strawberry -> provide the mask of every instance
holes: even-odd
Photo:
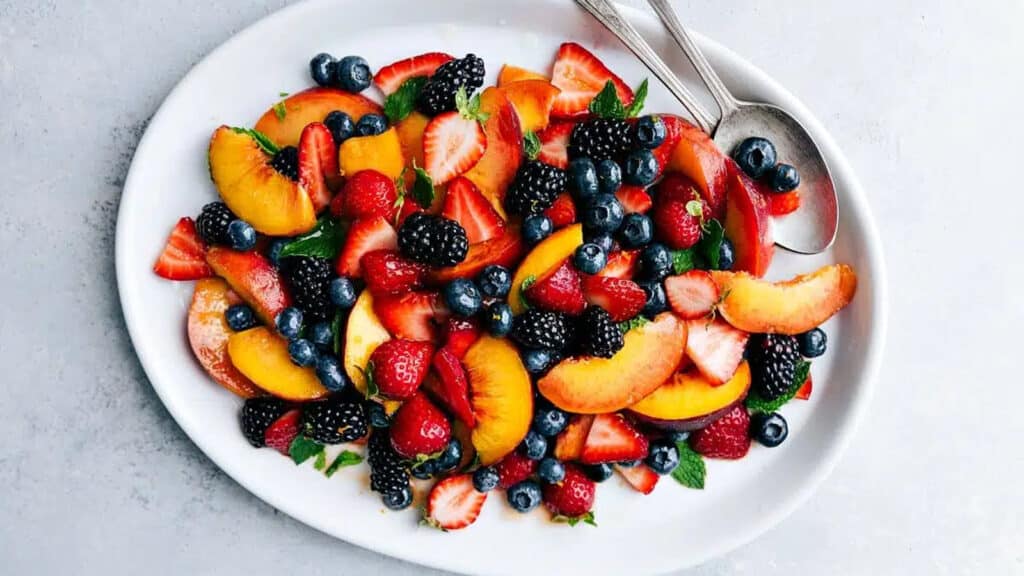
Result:
[[[653,201],[650,195],[643,186],[629,185],[622,185],[616,192],[615,195],[622,205],[626,213],[645,213],[651,209]]]
[[[583,281],[583,290],[588,304],[599,306],[609,313],[613,321],[620,322],[631,319],[640,313],[646,302],[646,295],[643,289],[635,282],[629,279],[600,276],[586,276]]]
[[[612,252],[608,257],[607,265],[596,275],[601,277],[622,278],[628,279],[634,276],[639,256],[639,250],[624,250],[622,251]]]
[[[654,489],[660,477],[656,472],[644,464],[631,467],[616,466],[615,469],[636,491],[646,495],[651,493]]]
[[[664,286],[669,304],[676,315],[685,320],[692,320],[708,316],[719,301],[719,289],[709,273],[703,270],[691,270],[681,275],[668,277],[664,282]]]
[[[552,271],[543,276],[524,292],[527,299],[532,303],[542,309],[573,315],[580,315],[586,306],[580,275],[571,264],[567,258]]]
[[[582,448],[579,459],[582,463],[591,464],[604,463],[639,459],[645,457],[648,451],[648,440],[620,414],[597,414]]]
[[[423,135],[424,167],[435,185],[445,184],[457,176],[468,171],[479,161],[487,147],[487,137],[480,120],[486,117],[479,112],[480,99],[478,95],[471,100],[467,97],[464,89],[460,89],[456,96],[458,110],[444,113],[434,117],[427,126]]]
[[[678,173],[671,173],[664,178],[657,186],[657,190],[655,196],[659,203],[674,201],[684,203],[694,200],[700,200],[701,198],[698,186],[690,178]]]
[[[480,336],[481,330],[476,320],[456,317],[450,317],[444,325],[442,337],[445,343],[444,347],[451,351],[457,359],[461,360],[469,348]]]
[[[397,91],[406,80],[416,77],[429,77],[443,64],[454,59],[451,55],[439,52],[430,52],[397,61],[378,70],[373,79],[374,84],[387,96]]]
[[[657,237],[669,247],[675,249],[685,249],[690,248],[698,242],[701,236],[701,227],[700,218],[693,215],[690,211],[687,203],[676,201],[660,201],[654,210],[653,220],[657,233]]]
[[[510,453],[493,466],[499,474],[499,486],[506,489],[530,477],[535,472],[538,465],[538,461],[529,459],[517,450]]]
[[[557,197],[552,205],[544,211],[544,215],[551,219],[555,229],[570,225],[577,221],[577,217],[575,205],[569,193],[563,192]]]
[[[434,341],[436,333],[434,321],[443,321],[447,313],[437,292],[409,292],[401,295],[381,295],[374,299],[374,310],[380,321],[393,337],[424,341]]]
[[[813,383],[812,378],[809,372],[808,375],[804,383],[797,391],[794,397],[801,400],[807,400],[810,398],[813,388]]]
[[[475,489],[471,474],[463,474],[445,478],[436,483],[431,490],[427,499],[425,514],[425,521],[430,525],[446,531],[464,528],[472,524],[477,518],[488,495]]]
[[[568,122],[554,123],[537,134],[541,146],[537,159],[547,164],[563,169],[567,169],[569,161],[567,148],[569,144],[570,136],[575,124]]]
[[[427,342],[398,339],[392,339],[380,344],[371,354],[367,371],[371,375],[379,393],[389,399],[402,400],[409,398],[414,394],[428,373],[433,352],[433,346]]]
[[[468,381],[464,367],[454,353],[448,347],[443,347],[434,354],[432,365],[439,378],[440,385],[435,392],[440,402],[447,407],[453,415],[472,430],[476,424],[475,417],[470,403]]]
[[[172,280],[194,280],[212,276],[212,271],[207,263],[205,255],[205,246],[196,231],[194,222],[189,216],[180,219],[171,233],[163,250],[153,268],[154,272],[161,277]]]
[[[716,386],[724,383],[732,377],[743,358],[743,354],[749,335],[733,327],[720,318],[710,321],[703,319],[687,321],[688,335],[686,345],[686,353],[702,374],[711,380]]]
[[[395,182],[383,174],[374,170],[364,170],[356,173],[349,178],[340,192],[331,203],[331,212],[336,216],[345,216],[353,219],[382,217],[389,221],[395,216],[395,206],[398,199],[398,194]]]
[[[350,227],[336,265],[338,275],[353,277],[362,277],[361,259],[365,254],[377,250],[397,250],[398,244],[396,231],[384,217],[381,216],[355,220]]]
[[[301,427],[302,410],[298,409],[293,409],[286,412],[271,424],[264,433],[265,443],[266,446],[277,450],[284,455],[288,455],[290,446],[292,442],[299,434]]]
[[[773,216],[777,217],[787,215],[799,209],[800,205],[799,189],[784,193],[771,193],[766,195],[769,213]]]
[[[361,259],[361,267],[363,271],[367,287],[374,295],[385,294],[398,294],[410,291],[421,286],[427,269],[424,265],[405,259],[395,250],[377,250],[366,253]]]
[[[299,186],[306,190],[312,201],[314,209],[318,213],[332,203],[332,194],[328,184],[339,177],[339,165],[337,149],[330,131],[325,125],[319,122],[314,122],[307,125],[301,133],[298,148],[298,164]]]
[[[547,508],[554,514],[574,518],[585,515],[593,508],[596,492],[596,484],[591,480],[575,465],[567,464],[565,468],[565,478],[557,484],[546,484],[543,488],[543,500]]]
[[[747,454],[751,442],[749,433],[750,423],[750,418],[746,409],[742,404],[738,404],[724,416],[704,428],[693,433],[690,439],[690,444],[695,451],[707,457],[726,459],[739,459]]]
[[[448,184],[442,211],[442,215],[459,223],[464,229],[470,244],[474,244],[492,239],[502,234],[505,226],[504,222],[487,199],[482,194],[473,182],[463,177],[457,177]]]
[[[662,143],[652,151],[658,163],[658,175],[660,176],[667,165],[677,145],[680,141],[682,137],[683,121],[679,117],[671,115],[662,115],[660,116],[666,127],[666,136]]]
[[[597,57],[577,43],[567,42],[560,46],[552,71],[551,83],[561,90],[554,103],[551,116],[565,118],[586,114],[590,103],[605,85],[607,81],[612,81],[620,100],[627,106],[632,102],[634,95],[629,86],[607,68]]]
[[[441,451],[446,447],[451,437],[451,425],[441,410],[434,405],[423,393],[418,393],[403,403],[393,416],[390,428],[390,440],[395,451],[404,458],[414,459],[421,455],[431,455]]]

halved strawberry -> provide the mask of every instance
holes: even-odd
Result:
[[[453,415],[464,423],[471,429],[475,428],[476,420],[470,404],[468,381],[465,370],[457,356],[447,347],[442,347],[434,354],[432,365],[439,378],[440,385],[437,389],[433,390],[439,402],[449,409]]]
[[[373,79],[374,84],[387,96],[396,91],[406,80],[416,77],[429,77],[443,64],[454,59],[451,55],[439,52],[430,52],[397,61],[378,70]]]
[[[447,314],[438,292],[409,292],[401,295],[382,295],[374,299],[374,310],[383,325],[393,337],[411,340],[434,341],[436,336],[435,321],[443,321]]]
[[[577,43],[567,42],[560,46],[552,71],[552,84],[562,91],[556,98],[552,111],[552,116],[566,118],[586,114],[590,103],[609,80],[614,84],[620,100],[627,106],[632,102],[634,95],[630,87],[602,63],[597,57]]]
[[[339,165],[337,149],[329,129],[320,122],[313,122],[305,127],[301,133],[298,150],[298,164],[299,186],[306,190],[312,201],[314,209],[318,213],[329,205],[332,199],[332,194],[328,184],[331,180],[336,182],[339,176]]]
[[[456,177],[448,185],[441,215],[458,222],[464,229],[470,244],[474,244],[492,239],[502,234],[505,226],[504,222],[487,199],[482,194],[473,182],[463,177]]]
[[[477,491],[474,486],[471,473],[443,478],[431,490],[427,500],[425,519],[428,524],[446,531],[464,528],[472,524],[477,519],[488,494]]]
[[[302,411],[299,409],[293,409],[286,412],[271,424],[266,430],[264,434],[265,442],[266,446],[277,450],[283,454],[288,455],[290,446],[292,442],[299,434],[301,427],[301,421]]]
[[[189,216],[180,219],[172,231],[163,250],[153,268],[154,272],[161,277],[172,280],[194,280],[214,275],[205,258],[205,246],[196,231],[194,221]]]
[[[554,202],[544,213],[552,222],[555,229],[561,228],[567,226],[576,222],[577,217],[575,205],[569,193],[564,191],[556,198]]]
[[[583,279],[583,289],[586,300],[589,304],[599,306],[609,313],[613,321],[620,322],[631,319],[640,313],[646,302],[646,294],[639,284],[629,279],[600,276],[588,276]]]
[[[712,311],[719,300],[719,289],[709,273],[703,270],[691,270],[681,275],[668,277],[664,282],[664,286],[667,298],[673,311],[676,315],[685,320],[692,320],[708,316]]]
[[[459,110],[441,114],[433,118],[427,126],[423,134],[424,167],[436,185],[442,185],[471,169],[482,157],[487,147],[487,137],[479,118],[479,98],[473,105],[459,100]]]
[[[704,428],[693,433],[690,439],[691,446],[696,452],[710,458],[733,459],[739,459],[746,455],[749,450],[751,440],[749,432],[750,424],[750,418],[746,408],[743,404],[739,403],[725,415]]]
[[[625,213],[645,213],[650,210],[653,205],[653,201],[650,195],[643,186],[629,185],[623,185],[616,191],[615,195],[622,205]]]
[[[442,337],[444,342],[444,346],[454,354],[457,359],[461,360],[465,355],[469,348],[479,337],[482,332],[476,320],[456,317],[447,318],[442,330]]]
[[[772,216],[783,216],[791,213],[800,208],[800,201],[799,190],[794,190],[783,194],[773,193],[765,194],[769,212]]]
[[[606,463],[639,459],[647,455],[649,445],[646,437],[642,434],[620,414],[599,414],[595,417],[580,454],[579,461],[588,464]]]
[[[609,256],[606,266],[596,275],[601,277],[622,278],[629,279],[634,276],[639,257],[639,250],[622,250],[624,251],[612,252]]]
[[[398,294],[418,288],[422,285],[427,270],[424,265],[405,259],[395,250],[376,250],[366,253],[361,259],[361,266],[367,287],[374,295],[387,294]]]
[[[715,385],[720,385],[728,381],[732,377],[743,358],[743,354],[749,335],[733,327],[720,318],[710,321],[702,318],[688,321],[688,335],[686,345],[686,353],[700,371],[705,376]]]
[[[362,277],[361,259],[365,254],[377,250],[397,250],[398,246],[396,231],[384,217],[375,217],[355,220],[350,227],[343,247],[336,264],[336,269],[339,275],[353,277]]]
[[[541,147],[537,159],[543,162],[562,169],[567,169],[569,161],[567,148],[569,144],[570,136],[575,124],[570,122],[562,122],[552,124],[537,134]]]
[[[795,395],[795,398],[802,400],[807,400],[810,398],[813,388],[813,384],[812,377],[809,372],[804,383],[798,390]]]
[[[660,477],[656,472],[644,464],[642,464],[632,467],[615,466],[616,471],[637,491],[646,495],[651,493],[654,489]]]
[[[531,303],[543,309],[571,315],[578,315],[582,313],[586,306],[580,275],[567,259],[558,266],[543,276],[523,293]]]

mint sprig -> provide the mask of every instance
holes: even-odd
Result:
[[[334,259],[340,250],[346,231],[346,226],[336,219],[329,216],[323,216],[311,231],[297,237],[282,248],[279,257],[300,256],[309,256],[328,259]]]
[[[596,527],[599,525],[597,525],[593,511],[589,511],[584,514],[574,517],[562,515],[556,515],[551,519],[555,522],[568,524],[571,528],[581,523]]]
[[[801,360],[795,367],[793,382],[783,395],[773,400],[767,400],[760,396],[757,392],[752,390],[748,395],[745,402],[746,406],[751,412],[766,413],[771,413],[776,411],[789,402],[806,381],[810,371],[811,363],[805,360]]]
[[[536,275],[528,275],[520,285],[519,295],[520,303],[524,309],[529,309],[531,306],[526,297],[526,292],[532,285],[536,283],[537,279]]]
[[[619,330],[624,334],[633,329],[641,327],[649,322],[647,318],[641,315],[639,315],[629,320],[618,323]]]
[[[701,237],[696,247],[696,251],[704,260],[710,269],[717,270],[720,264],[720,250],[724,235],[724,229],[721,223],[715,219],[709,219],[704,224]]]
[[[531,160],[535,160],[539,155],[542,145],[536,133],[532,131],[528,131],[524,136],[524,151],[527,157]]]
[[[280,150],[277,146],[268,136],[257,130],[248,128],[236,127],[232,127],[231,130],[236,133],[248,135],[254,139],[263,151],[270,155],[274,155]]]
[[[638,88],[630,105],[626,107],[620,99],[613,80],[608,80],[600,91],[592,100],[588,107],[589,111],[597,117],[611,119],[623,119],[636,117],[642,109],[648,93],[648,82],[645,78]]]
[[[407,79],[402,84],[395,92],[387,96],[385,100],[384,111],[391,124],[397,123],[411,114],[415,108],[415,103],[423,87],[427,81],[427,77],[421,76]]]
[[[691,247],[690,249],[674,250],[671,253],[674,274],[678,275],[689,271],[697,267],[697,255]]]
[[[677,482],[686,487],[696,489],[703,489],[705,485],[706,471],[706,467],[702,457],[690,447],[686,441],[678,441],[676,444],[680,459],[676,467],[672,470],[671,475]]]
[[[630,105],[626,109],[626,118],[632,118],[637,117],[642,110],[648,93],[648,80],[645,78],[636,90],[634,97]]]
[[[289,454],[296,465],[301,464],[307,460],[318,455],[324,451],[324,446],[299,434],[292,442],[289,447]]]
[[[411,193],[414,200],[424,209],[429,208],[433,203],[435,199],[435,190],[432,178],[423,168],[414,166],[415,178],[413,184]]]
[[[324,473],[328,478],[333,476],[335,472],[341,468],[358,464],[363,461],[363,457],[355,452],[345,450],[340,453],[324,471]]]

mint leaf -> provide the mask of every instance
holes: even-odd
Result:
[[[415,107],[415,102],[424,85],[427,83],[427,77],[422,76],[407,79],[402,84],[395,92],[387,96],[385,100],[384,111],[391,124],[396,123],[410,115],[413,111]]]
[[[326,465],[326,454],[324,450],[322,450],[316,454],[316,458],[314,463],[314,467],[316,470],[323,471]]]
[[[336,355],[340,355],[341,353],[342,332],[344,323],[344,317],[343,313],[340,309],[336,311],[331,323],[331,328],[333,339],[333,350]]]
[[[745,402],[748,409],[753,412],[768,413],[774,412],[790,401],[805,382],[810,372],[811,363],[805,360],[801,360],[795,367],[794,378],[793,382],[783,395],[773,400],[767,400],[761,397],[757,392],[752,390],[748,395]]]
[[[696,246],[696,250],[712,270],[717,270],[719,267],[720,248],[724,237],[724,228],[718,220],[710,219],[705,224],[701,238]]]
[[[268,154],[275,155],[279,150],[275,143],[268,137],[264,134],[254,129],[236,127],[232,127],[231,130],[236,133],[248,135],[254,139],[262,150]]]
[[[363,457],[355,452],[346,450],[338,454],[338,455],[324,472],[327,477],[332,477],[335,472],[341,468],[358,464],[363,461]]]
[[[626,111],[623,104],[619,98],[613,81],[608,80],[602,89],[593,99],[589,105],[588,108],[591,113],[601,118],[622,119],[626,118]]]
[[[289,96],[290,94],[287,92],[281,91],[283,92],[279,92],[279,97],[281,98],[285,98]]]
[[[684,273],[695,268],[697,264],[697,259],[694,250],[692,249],[676,250],[671,251],[673,263],[674,272],[676,275]]]
[[[572,527],[573,527],[582,522],[592,526],[597,527],[595,517],[592,511],[589,511],[582,515],[573,517],[562,515],[557,515],[552,518],[553,522],[565,523]]]
[[[528,275],[523,281],[520,286],[519,294],[520,302],[524,309],[530,309],[530,304],[526,298],[526,291],[537,281],[537,277],[533,275]]]
[[[681,441],[676,443],[680,458],[679,463],[671,473],[671,476],[682,485],[694,489],[703,489],[705,485],[706,467],[702,457],[692,449],[686,441]]]
[[[292,442],[289,447],[289,454],[297,466],[310,458],[324,451],[323,445],[299,435]]]
[[[334,259],[339,251],[347,228],[339,221],[329,216],[323,216],[313,230],[297,237],[283,247],[280,253],[280,257],[299,256],[310,256],[329,259]]]
[[[432,179],[428,173],[422,168],[418,167],[414,167],[415,177],[411,193],[413,198],[422,208],[426,209],[431,206],[435,198],[435,192]]]
[[[365,369],[360,369],[360,371],[364,377],[366,390],[365,391],[365,397],[368,399],[376,397],[379,393],[379,388],[373,376],[374,370],[373,362],[369,362]]]
[[[631,319],[618,324],[620,331],[624,334],[631,330],[642,326],[649,322],[647,318],[641,315],[639,315]]]
[[[648,80],[645,78],[636,90],[632,103],[625,109],[625,116],[629,118],[637,117],[642,110],[648,93]]]
[[[279,121],[283,121],[287,114],[287,110],[285,102],[283,100],[274,104],[273,108],[275,115]]]
[[[542,145],[536,133],[532,131],[528,131],[524,136],[524,151],[530,160],[535,160],[538,156]]]

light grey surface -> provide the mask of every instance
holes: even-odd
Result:
[[[870,196],[887,248],[892,298],[889,349],[871,412],[833,476],[806,505],[776,529],[730,555],[689,572],[701,576],[724,574],[1024,574],[1024,449],[1018,329],[1024,318],[1022,259],[1021,119],[1015,108],[1024,85],[1024,4],[1011,0],[965,3],[788,0],[715,2],[678,1],[683,21],[739,52],[782,82],[816,112],[847,153]],[[0,175],[0,236],[6,280],[0,290],[0,354],[4,375],[0,406],[0,574],[425,574],[426,570],[338,542],[277,513],[227,478],[189,442],[160,404],[136,361],[121,319],[113,273],[113,234],[118,197],[134,146],[160,101],[189,67],[228,36],[285,3],[196,0],[154,3],[0,0]]]

